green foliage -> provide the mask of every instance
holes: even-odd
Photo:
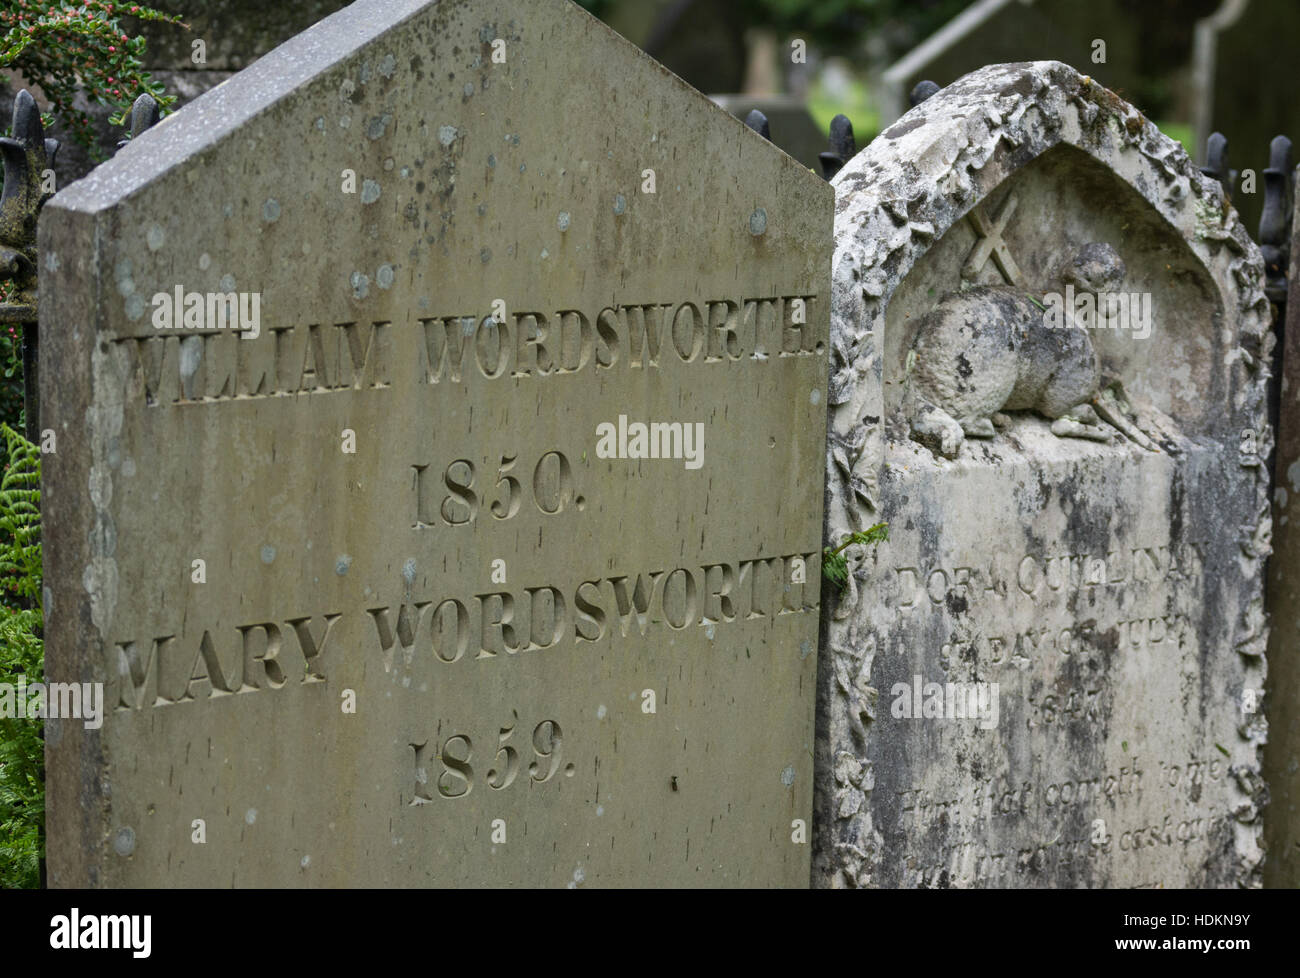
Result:
[[[12,324],[0,324],[0,423],[21,429],[24,424],[23,401],[24,385],[21,356],[21,333],[19,327]],[[4,301],[4,283],[0,283],[0,301]]]
[[[40,449],[7,425],[0,425],[0,432],[6,441],[6,466],[0,481],[0,600],[4,605],[25,608],[40,608],[42,584],[42,559],[40,537]]]
[[[847,94],[840,96],[831,96],[821,82],[814,83],[807,95],[807,109],[822,133],[829,134],[831,122],[836,115],[843,114],[849,118],[853,125],[858,148],[862,149],[878,134],[881,125],[879,111],[872,99],[867,84],[855,78],[850,84]]]
[[[21,679],[30,684],[44,681],[41,596],[42,578],[39,530],[40,450],[7,425],[0,425],[6,448],[6,465],[0,484],[0,683],[16,685]],[[39,863],[44,848],[44,785],[42,723],[22,717],[0,717],[0,888],[35,887],[39,884]]]
[[[1191,158],[1198,159],[1198,151],[1195,146],[1194,130],[1191,124],[1167,121],[1157,123],[1157,127],[1166,135],[1180,143]]]
[[[838,546],[833,549],[829,547],[824,548],[822,573],[825,579],[837,588],[843,588],[848,580],[848,559],[844,551],[853,544],[869,545],[888,540],[888,526],[884,523],[879,523],[864,531],[852,533]]]
[[[78,142],[97,154],[94,128],[88,115],[73,108],[73,99],[81,89],[92,101],[117,109],[109,124],[123,126],[134,98],[146,92],[153,95],[163,109],[175,102],[175,97],[164,95],[162,83],[153,81],[140,62],[146,39],[127,35],[119,23],[120,17],[180,24],[178,18],[143,5],[102,0],[10,0],[0,8],[0,67],[18,70],[28,82],[38,85]]]
[[[0,888],[36,888],[39,884],[39,860],[43,854],[44,788],[42,723],[23,717],[0,717]],[[21,677],[29,684],[43,681],[43,642],[39,635],[41,615],[32,609],[15,610],[0,606],[0,682],[16,685]]]

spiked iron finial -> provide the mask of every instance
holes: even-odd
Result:
[[[940,86],[935,82],[928,80],[923,80],[915,85],[911,91],[909,97],[910,105],[914,107],[922,103],[935,94],[940,90]]]
[[[1264,196],[1260,220],[1258,239],[1265,265],[1265,292],[1270,301],[1280,304],[1285,302],[1287,290],[1286,278],[1289,259],[1288,222],[1291,212],[1289,183],[1291,172],[1291,142],[1287,137],[1279,135],[1270,142],[1270,166],[1263,170]]]
[[[752,109],[746,118],[745,124],[764,138],[770,141],[771,139],[769,122],[765,114],[757,109]]]
[[[830,127],[829,150],[819,154],[824,179],[828,181],[856,154],[856,144],[851,121],[842,113],[834,117]]]
[[[131,141],[158,122],[160,117],[160,111],[156,100],[147,93],[143,93],[134,102],[130,116],[129,137],[120,141],[116,146],[119,151]]]
[[[1228,162],[1228,140],[1222,133],[1213,132],[1207,140],[1206,149],[1206,164],[1199,168],[1204,175],[1211,177],[1219,182],[1226,196],[1231,198],[1236,182],[1237,172],[1229,169]]]
[[[14,101],[13,138],[0,138],[0,154],[3,158],[4,174],[3,192],[0,196],[0,275],[14,283],[15,291],[10,321],[29,321],[35,319],[36,299],[36,225],[40,206],[48,195],[43,189],[45,172],[51,164],[58,147],[57,141],[45,138],[37,105],[29,92],[20,89]]]

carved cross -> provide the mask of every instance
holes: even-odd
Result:
[[[1026,283],[1002,236],[1016,208],[1017,200],[1015,194],[1009,194],[992,222],[978,205],[968,214],[968,218],[977,235],[977,242],[960,271],[963,282],[974,283],[986,263],[991,257],[1007,283],[1020,288],[1027,288]]]

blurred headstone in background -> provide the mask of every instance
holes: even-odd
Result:
[[[802,100],[791,96],[758,97],[739,94],[710,95],[713,102],[743,121],[753,109],[759,109],[769,121],[772,142],[806,167],[817,169],[820,152],[826,148],[827,135],[819,128]]]
[[[970,72],[992,63],[1026,61],[1059,60],[1077,67],[1134,104],[1152,119],[1190,118],[1190,107],[1180,104],[1181,93],[1189,88],[1179,80],[1189,74],[1194,21],[1216,9],[1217,0],[1089,0],[977,0],[935,34],[931,35],[888,68],[883,75],[880,94],[882,125],[887,125],[908,110],[908,94],[919,81],[930,78],[943,87]]]
[[[584,4],[616,31],[637,45],[692,86],[703,92],[729,92],[741,90],[745,81],[747,60],[745,19],[737,15],[731,0],[614,0],[604,4]]]
[[[1264,885],[1269,888],[1300,888],[1300,742],[1300,705],[1294,692],[1300,685],[1300,631],[1295,626],[1300,619],[1300,510],[1300,267],[1300,222],[1293,219],[1290,252],[1289,290],[1282,339],[1280,408],[1274,462],[1273,533],[1267,592],[1270,625],[1268,653],[1270,666],[1265,687],[1265,708],[1270,736],[1263,755],[1264,774],[1269,780],[1271,798],[1264,825],[1268,856],[1263,869]]]
[[[1248,168],[1256,173],[1254,193],[1247,193],[1245,183],[1238,183],[1232,201],[1252,236],[1257,233],[1264,195],[1262,172],[1269,164],[1269,143],[1276,134],[1300,139],[1300,106],[1292,92],[1296,65],[1286,54],[1300,42],[1300,5],[1291,0],[1225,0],[1224,7],[1237,14],[1230,24],[1215,32],[1208,73],[1208,117],[1197,118],[1198,149],[1203,150],[1205,139],[1212,130],[1227,136],[1230,156],[1243,175]]]

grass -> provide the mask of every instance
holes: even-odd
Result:
[[[820,81],[811,88],[807,100],[807,108],[822,133],[828,135],[831,121],[838,114],[845,114],[852,122],[859,151],[865,147],[880,129],[880,118],[878,109],[873,104],[866,84],[856,78],[850,83],[848,97],[836,99],[827,94]]]

